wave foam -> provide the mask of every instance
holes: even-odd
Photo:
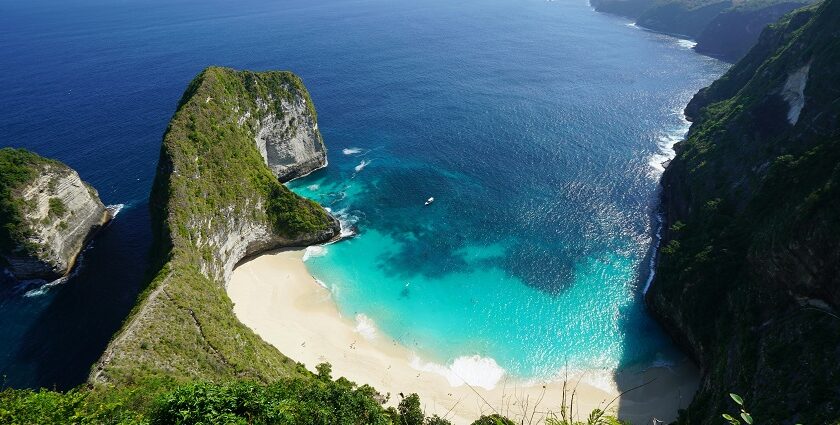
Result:
[[[340,227],[340,239],[351,237],[356,235],[356,225],[359,221],[359,217],[349,213],[346,209],[342,209],[333,213],[331,212],[339,221]]]
[[[120,204],[115,204],[106,206],[106,208],[111,214],[112,219],[115,218],[126,205],[122,203],[118,203]]]
[[[354,147],[350,147],[352,148],[344,148],[341,152],[345,155],[353,155],[358,154],[362,152],[362,148]]]
[[[680,47],[688,49],[693,49],[697,44],[698,43],[692,40],[683,39],[679,39],[678,38],[677,43]]]
[[[363,170],[371,161],[369,160],[363,160],[354,168],[356,172],[359,172]]]
[[[367,316],[360,313],[355,316],[356,324],[354,332],[358,333],[368,340],[373,340],[376,336],[377,330],[374,321]]]
[[[664,171],[665,167],[665,163],[671,160],[675,157],[674,145],[679,142],[685,139],[690,126],[690,122],[686,120],[680,110],[679,114],[683,124],[679,127],[666,132],[658,137],[657,143],[659,152],[650,156],[648,163],[651,168],[651,177],[658,178]]]
[[[307,189],[311,191],[316,191],[321,187],[317,184],[313,184],[308,186],[307,185]]]
[[[302,258],[302,261],[306,262],[308,259],[316,257],[322,257],[326,255],[328,251],[326,247],[317,245],[313,245],[306,248]]]
[[[662,237],[663,219],[658,213],[657,218],[656,230],[653,237],[651,255],[649,261],[649,274],[644,287],[642,293],[646,294],[651,284],[655,277],[656,269],[656,264],[658,257],[658,252]]]
[[[41,279],[35,279],[20,282],[25,287],[23,288],[33,285],[38,285],[35,289],[28,290],[22,295],[25,297],[38,297],[47,294],[52,288],[63,284],[78,275],[85,265],[85,253],[94,246],[92,241],[84,248],[78,256],[72,269],[69,274],[49,282]],[[119,212],[120,207],[114,215]]]
[[[492,390],[504,376],[506,372],[494,359],[477,355],[471,356],[462,356],[455,359],[450,365],[446,366],[435,363],[423,362],[420,358],[415,356],[411,362],[411,367],[416,370],[435,373],[445,377],[452,387],[457,387],[466,384],[473,386],[480,387],[488,390]]]

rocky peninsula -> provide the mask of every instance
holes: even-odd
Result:
[[[61,163],[22,149],[2,148],[0,152],[0,234],[2,238],[0,249],[3,264],[17,280],[53,280],[66,275],[71,271],[77,258],[94,233],[110,220],[111,214],[99,199],[97,191],[81,179],[76,171]]]
[[[305,174],[326,164],[324,149],[311,100],[299,77],[287,72],[252,72],[212,67],[201,72],[188,86],[164,135],[157,172],[150,200],[155,238],[156,275],[90,375],[91,382],[126,384],[154,378],[219,380],[227,378],[246,378],[267,381],[290,374],[296,365],[238,321],[224,288],[234,267],[242,259],[271,249],[314,244],[331,240],[339,234],[339,223],[316,203],[293,194],[280,181]]]

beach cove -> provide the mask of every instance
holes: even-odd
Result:
[[[397,405],[401,394],[418,393],[426,415],[436,414],[458,424],[467,424],[482,414],[500,413],[515,419],[541,418],[559,410],[564,391],[565,379],[567,399],[574,392],[576,411],[587,413],[594,408],[604,408],[623,391],[640,386],[618,398],[607,410],[621,411],[623,418],[642,424],[654,418],[666,421],[675,420],[677,410],[686,406],[697,387],[698,371],[689,361],[683,361],[670,367],[629,368],[625,370],[571,371],[554,379],[524,380],[502,373],[493,359],[466,356],[447,366],[420,360],[414,352],[378,331],[368,319],[342,317],[328,290],[309,274],[303,261],[305,249],[272,252],[246,261],[234,270],[227,292],[234,304],[234,312],[239,320],[280,351],[315,372],[315,365],[326,362],[331,364],[334,377],[342,376],[360,385],[369,384],[384,394],[390,393],[389,405]]]

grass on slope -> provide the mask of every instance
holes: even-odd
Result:
[[[151,379],[165,378],[180,382],[197,379],[219,382],[240,377],[266,383],[295,373],[296,365],[238,321],[223,287],[219,244],[250,222],[267,223],[279,234],[290,239],[326,229],[331,223],[325,212],[315,203],[293,194],[280,183],[264,163],[255,145],[256,120],[268,113],[282,113],[282,101],[302,95],[311,109],[311,102],[299,79],[288,72],[251,73],[221,68],[208,68],[189,85],[166,132],[151,200],[156,254],[160,267],[121,331],[113,342],[92,374],[94,382],[118,385],[131,385]],[[267,111],[260,110],[258,102],[265,102]]]
[[[23,211],[26,207],[18,191],[27,183],[36,178],[41,167],[46,164],[61,164],[56,161],[45,158],[24,149],[2,148],[0,152],[0,255],[8,254],[22,241],[26,239],[28,230],[23,223]],[[33,252],[37,247],[29,247],[23,246]]]

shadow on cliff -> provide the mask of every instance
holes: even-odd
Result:
[[[99,233],[85,253],[77,275],[40,297],[53,297],[44,301],[49,304],[24,332],[17,348],[3,367],[6,377],[3,386],[20,387],[44,387],[65,390],[79,385],[86,381],[91,365],[99,358],[113,335],[120,327],[145,285],[150,241],[148,205],[144,203],[126,208],[104,229]]]

